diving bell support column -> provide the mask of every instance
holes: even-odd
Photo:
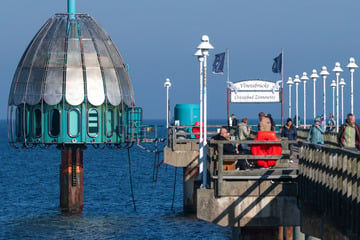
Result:
[[[61,154],[60,177],[60,206],[61,210],[65,212],[76,213],[81,212],[83,208],[83,149],[78,147],[72,147],[68,149],[61,149]]]

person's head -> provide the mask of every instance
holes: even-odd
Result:
[[[232,119],[236,118],[235,114],[232,114],[231,116],[231,120]]]
[[[347,114],[347,119],[346,120],[348,124],[353,125],[355,124],[355,117],[352,113],[348,113],[350,114]]]
[[[333,118],[334,117],[333,113],[330,113],[330,118]]]
[[[242,118],[241,122],[245,123],[246,125],[248,123],[248,119],[245,117],[243,118]]]
[[[287,120],[287,125],[290,126],[292,125],[292,120],[293,119],[289,118]]]
[[[317,116],[314,120],[315,125],[319,125],[320,123],[320,118],[318,117]]]
[[[264,116],[265,118],[265,113],[264,112],[261,112],[258,114],[260,122],[263,118]]]
[[[227,128],[223,127],[222,127],[220,131],[220,135],[226,138],[228,134],[228,132]]]

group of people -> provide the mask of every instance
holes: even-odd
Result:
[[[232,135],[234,140],[238,140],[242,141],[247,140],[251,132],[251,128],[248,124],[248,118],[244,117],[240,121],[236,118],[235,114],[232,114],[229,123],[230,128],[224,127],[221,128],[219,134],[213,137],[213,139],[218,140],[231,140]],[[223,145],[223,155],[240,154],[250,154],[249,145],[244,143],[240,144],[233,144],[229,143]],[[275,122],[272,118],[271,114],[266,114],[260,111],[259,115],[259,119],[258,130],[261,131],[275,131]],[[254,165],[251,161],[243,160],[238,160],[235,167],[239,170],[245,170]]]
[[[356,151],[360,150],[360,133],[359,126],[355,122],[355,117],[352,113],[348,113],[345,123],[341,125],[337,134],[337,142],[339,147],[351,150]],[[306,140],[314,144],[324,144],[324,135],[326,131],[325,127],[323,126],[321,116],[315,118],[313,123],[309,130]],[[295,140],[297,138],[295,125],[293,127],[291,118],[289,118],[286,125],[284,126],[282,131],[281,136],[287,137],[291,140]],[[336,132],[336,125],[333,114],[330,114],[329,124],[327,130],[330,132]]]
[[[341,148],[352,150],[360,150],[360,128],[355,122],[355,116],[350,113],[347,116],[346,122],[340,127],[337,136],[338,143]],[[226,127],[221,127],[219,134],[212,138],[216,140],[239,140],[242,141],[247,140],[251,132],[251,128],[248,124],[248,120],[246,117],[242,118],[240,123],[234,114],[231,114],[230,128]],[[324,144],[324,139],[325,129],[322,122],[321,116],[314,118],[314,122],[310,128],[306,140],[314,144]],[[229,143],[223,145],[223,155],[241,154],[250,154],[248,144],[235,144]],[[275,131],[275,123],[270,114],[266,114],[260,111],[259,118],[258,131]],[[291,118],[288,118],[285,125],[281,129],[280,137],[286,137],[290,140],[297,140],[297,130]],[[252,164],[247,161],[239,160],[241,161],[237,161],[236,168],[240,170],[245,170],[251,166]],[[330,115],[330,122],[334,115]],[[292,147],[290,144],[290,150],[292,153]],[[332,125],[330,125],[330,130],[332,131]],[[235,137],[232,139],[231,136]]]

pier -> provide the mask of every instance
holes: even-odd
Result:
[[[359,202],[358,191],[360,166],[358,162],[360,154],[337,148],[335,134],[326,134],[324,147],[304,142],[308,130],[298,129],[298,141],[290,141],[281,138],[282,155],[222,155],[223,144],[229,141],[209,140],[207,165],[208,177],[208,186],[200,189],[198,154],[198,139],[186,137],[192,133],[185,133],[175,126],[171,126],[169,132],[169,144],[164,150],[164,163],[177,167],[182,167],[184,172],[184,212],[196,212],[197,218],[225,227],[232,227],[234,239],[338,239],[359,239]],[[273,168],[252,168],[245,171],[234,169],[235,160],[246,160],[264,159],[278,161]],[[248,141],[230,141],[231,143],[262,144],[272,144],[280,142],[268,141],[253,141],[255,131]],[[290,156],[289,143],[296,144],[298,151]],[[221,126],[209,126],[209,135],[217,133],[213,130]]]

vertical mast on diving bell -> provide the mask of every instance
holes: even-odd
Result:
[[[75,19],[75,15],[76,9],[75,11],[76,4],[76,0],[69,0],[67,1],[68,3],[68,10],[69,18],[71,19]]]

